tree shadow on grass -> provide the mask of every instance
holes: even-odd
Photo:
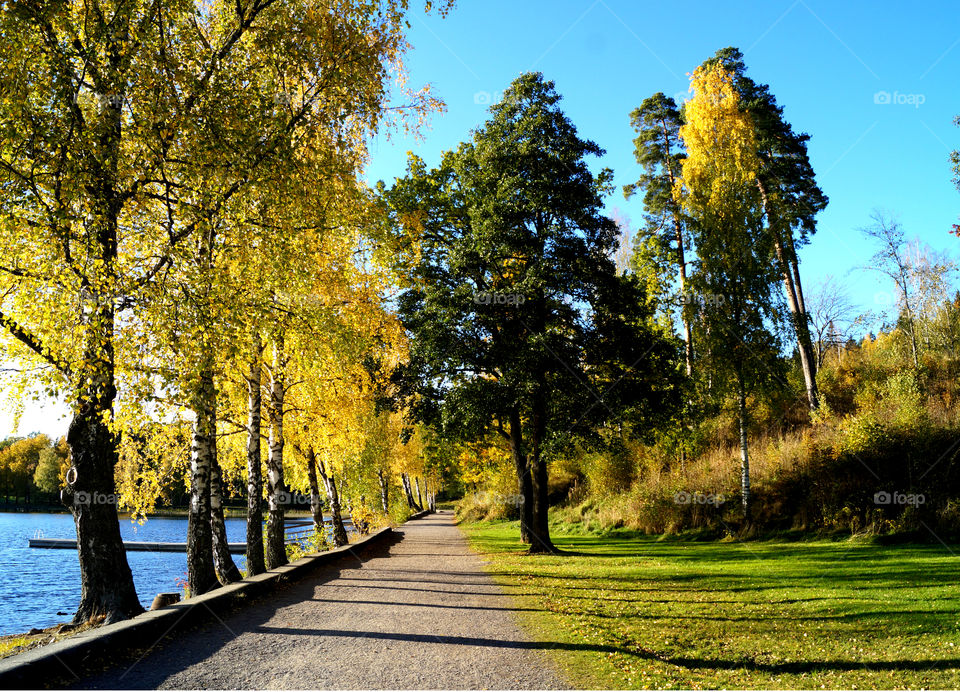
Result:
[[[411,633],[260,626],[255,631],[266,634],[280,634],[294,636],[360,638],[378,640],[415,642],[415,643],[546,651],[551,650],[584,651],[603,653],[617,653],[666,663],[690,669],[748,670],[773,674],[798,673],[822,671],[905,671],[948,670],[960,667],[960,658],[919,661],[913,660],[877,661],[823,660],[769,663],[745,659],[723,659],[660,655],[650,651],[631,649],[616,646],[559,642],[511,640],[456,636],[430,633]]]

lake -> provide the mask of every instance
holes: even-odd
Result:
[[[28,548],[28,540],[35,537],[69,539],[76,540],[76,534],[72,514],[0,512],[0,635],[25,632],[34,627],[43,628],[71,619],[80,599],[80,574],[76,550]],[[148,609],[158,592],[182,592],[176,581],[185,579],[187,570],[186,553],[130,552],[127,556],[141,603]],[[127,519],[120,519],[121,534],[125,541],[186,542],[187,518],[153,517],[140,526]],[[226,527],[229,542],[245,543],[245,520],[241,518],[226,519]],[[238,568],[245,569],[245,559],[243,555],[233,555]]]

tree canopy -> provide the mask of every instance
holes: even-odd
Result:
[[[602,153],[595,143],[580,138],[574,126],[558,107],[559,98],[552,83],[532,72],[516,79],[471,141],[446,154],[439,168],[428,171],[421,160],[412,158],[407,176],[384,193],[402,242],[409,248],[410,287],[398,298],[398,315],[410,335],[410,359],[394,372],[395,400],[408,405],[416,418],[464,440],[478,440],[493,432],[508,441],[524,501],[522,532],[532,551],[552,550],[547,523],[547,460],[577,438],[600,443],[604,427],[633,422],[642,430],[673,402],[676,344],[650,328],[641,290],[634,278],[617,275],[611,258],[617,235],[616,225],[602,213],[602,194],[609,186],[610,171],[591,174],[584,157]]]

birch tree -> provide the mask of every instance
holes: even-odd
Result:
[[[173,4],[157,1],[112,3],[109,7],[77,1],[5,3],[0,10],[0,126],[3,130],[0,154],[0,181],[5,193],[0,206],[0,326],[19,347],[16,357],[47,366],[39,381],[52,393],[67,398],[74,412],[68,435],[73,465],[68,497],[113,497],[118,457],[114,413],[126,328],[136,321],[123,315],[138,305],[145,288],[162,279],[180,245],[211,220],[273,160],[311,118],[314,104],[335,97],[341,101],[334,110],[375,128],[383,117],[391,73],[401,70],[407,1],[391,0],[373,9],[367,2],[344,0],[331,8],[307,2],[272,0]],[[109,622],[141,612],[123,547],[113,505],[73,505],[83,592],[74,620],[79,623],[101,615]],[[293,65],[299,97],[286,103],[288,73],[279,68]],[[414,114],[428,110],[434,103],[424,93],[411,95]]]
[[[693,218],[698,259],[691,283],[702,305],[704,353],[718,392],[732,391],[739,428],[741,467],[741,505],[746,522],[750,520],[749,396],[765,383],[779,380],[779,334],[776,330],[781,321],[781,311],[774,288],[780,277],[773,258],[773,240],[763,227],[763,202],[756,182],[761,163],[757,151],[756,131],[749,113],[742,107],[732,74],[722,63],[716,62],[700,66],[690,78],[694,96],[685,106],[686,123],[680,130],[687,152],[675,193],[685,212]]]
[[[899,220],[890,214],[875,210],[871,216],[872,224],[859,230],[878,246],[868,268],[889,278],[894,284],[897,305],[900,311],[899,319],[909,340],[911,358],[914,368],[919,368],[922,348],[920,332],[924,324],[930,321],[938,303],[947,291],[951,276],[956,270],[956,263],[951,259],[921,246],[919,241],[909,242]]]
[[[749,114],[757,163],[754,180],[761,202],[765,227],[773,246],[783,285],[799,355],[810,409],[815,411],[820,404],[816,381],[816,359],[810,333],[810,317],[804,297],[797,251],[816,230],[816,215],[826,207],[828,200],[817,184],[807,151],[808,134],[796,133],[784,117],[783,110],[767,85],[758,83],[745,75],[746,69],[741,52],[735,48],[724,48],[703,65],[718,63],[730,73],[733,89],[737,92],[739,107]]]

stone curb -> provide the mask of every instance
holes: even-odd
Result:
[[[408,521],[419,519],[432,513],[432,510],[424,510],[415,514],[411,515],[407,520]]]
[[[193,598],[116,623],[82,632],[60,641],[0,660],[0,689],[37,689],[45,687],[58,678],[76,678],[81,671],[100,660],[115,657],[114,652],[142,648],[150,648],[168,634],[226,614],[235,607],[280,585],[301,579],[317,569],[350,557],[360,559],[357,553],[388,544],[395,534],[391,527],[386,527],[356,543],[306,557],[284,566],[212,591],[199,597]],[[410,518],[420,518],[424,512]]]

